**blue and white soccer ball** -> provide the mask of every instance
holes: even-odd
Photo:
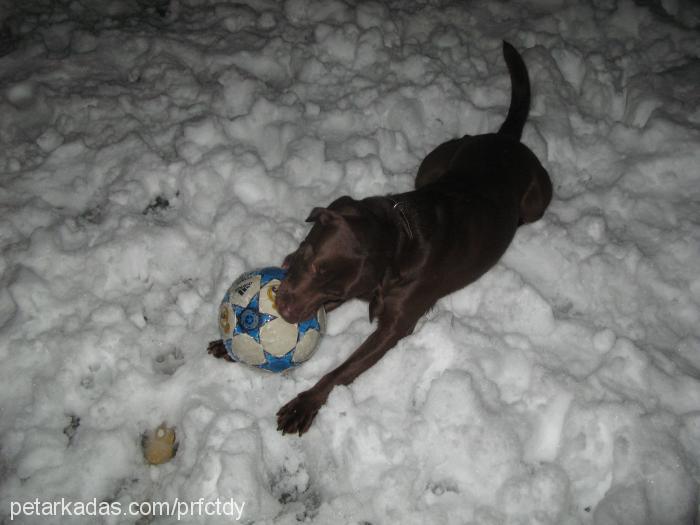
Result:
[[[286,322],[277,311],[275,303],[276,291],[286,273],[282,268],[268,267],[245,273],[235,280],[225,295],[219,309],[219,322],[220,332],[228,355],[235,361],[242,362],[248,365],[275,372],[280,372],[300,364],[310,359],[317,349],[321,336],[325,330],[325,311],[322,306],[313,317],[302,322],[291,324]]]

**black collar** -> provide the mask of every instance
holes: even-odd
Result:
[[[396,200],[394,197],[388,196],[386,197],[392,205],[392,209],[396,211],[399,218],[400,223],[404,229],[409,239],[409,240],[413,240],[413,234],[412,230],[411,225],[405,212],[405,209],[408,203],[404,201]]]

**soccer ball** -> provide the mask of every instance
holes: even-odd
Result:
[[[276,310],[275,297],[278,286],[286,273],[282,268],[268,267],[245,273],[235,280],[225,295],[219,309],[219,322],[220,332],[228,355],[235,361],[273,372],[280,372],[305,362],[315,353],[325,328],[325,310],[321,306],[314,316],[302,322],[291,324],[286,322]]]

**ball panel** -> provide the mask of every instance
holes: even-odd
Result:
[[[235,323],[235,315],[232,310],[228,302],[224,302],[220,305],[219,312],[219,327],[221,335],[223,339],[230,338],[232,333],[233,327]]]
[[[261,275],[254,272],[249,272],[240,276],[231,286],[228,292],[230,304],[246,307],[255,296],[259,292],[260,288]]]
[[[316,316],[299,324],[299,338],[293,358],[294,363],[301,363],[311,358],[318,348],[319,341],[321,336],[325,331],[326,323],[325,309],[322,307],[317,311]]]
[[[233,357],[247,364],[257,366],[266,362],[262,346],[251,337],[246,334],[237,334],[232,340],[232,349],[235,356]]]
[[[280,280],[274,279],[266,283],[260,288],[259,303],[259,307],[260,311],[278,317],[280,315],[276,307],[275,299],[277,290],[280,284]]]
[[[297,345],[293,357],[293,363],[301,363],[311,358],[314,353],[315,353],[320,335],[318,331],[314,330],[309,330],[302,336]]]
[[[273,356],[280,357],[284,355],[294,348],[297,341],[297,325],[288,323],[281,318],[277,318],[267,323],[260,329],[260,341],[265,350]]]

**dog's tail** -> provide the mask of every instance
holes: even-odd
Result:
[[[519,140],[529,112],[530,104],[530,84],[527,69],[519,53],[510,43],[503,41],[503,55],[509,71],[511,82],[511,98],[510,105],[507,116],[497,133]]]

